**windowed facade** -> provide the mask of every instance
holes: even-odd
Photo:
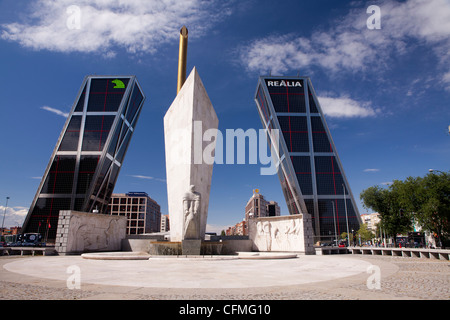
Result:
[[[127,218],[127,234],[132,235],[156,232],[161,232],[161,216],[160,207],[158,203],[143,192],[139,192],[140,193],[113,194],[107,212],[108,214],[126,216]]]
[[[135,77],[131,76],[87,76],[84,80],[78,95],[58,140],[44,175],[23,225],[24,232],[39,232],[45,236],[47,241],[55,240],[59,210],[71,210],[91,212],[95,209],[100,213],[105,213],[129,143],[139,116],[145,97]]]
[[[278,174],[290,214],[309,213],[311,217],[315,234],[315,241],[327,241],[335,239],[335,236],[347,231],[347,220],[349,231],[358,230],[361,222],[358,210],[345,175],[322,111],[309,78],[305,77],[260,77],[255,96],[255,100],[263,126],[266,130],[278,129],[280,138],[279,145],[279,151],[276,156],[280,162]]]

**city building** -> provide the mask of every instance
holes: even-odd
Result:
[[[230,230],[231,235],[248,235],[248,219],[251,218],[267,217],[272,216],[280,216],[280,208],[277,202],[273,201],[267,201],[261,193],[260,195],[259,189],[254,189],[252,197],[248,201],[245,208],[245,217],[243,221],[235,225],[234,229]]]
[[[274,150],[271,154],[279,161],[278,174],[288,209],[290,214],[310,214],[316,242],[322,240],[328,241],[334,239],[335,234],[359,229],[361,221],[356,204],[320,105],[309,77],[260,77],[255,95],[255,100],[263,127],[268,133],[268,140]]]
[[[240,222],[233,226],[228,228],[225,233],[227,236],[231,236],[235,235],[240,236],[244,236],[248,235],[248,225],[247,221],[244,220]]]
[[[262,194],[259,193],[259,189],[254,189],[252,197],[248,201],[245,208],[245,221],[248,221],[249,218],[255,218],[273,216],[280,216],[280,208],[277,202],[273,201],[267,201]]]
[[[249,218],[254,218],[265,217],[268,215],[267,212],[267,202],[262,194],[260,194],[258,189],[255,189],[252,196],[248,201],[245,208],[245,219],[247,222]]]
[[[236,226],[232,226],[228,228],[225,232],[226,236],[230,236],[235,234]]]
[[[160,230],[161,232],[165,232],[170,231],[170,224],[169,215],[161,215],[161,225]]]
[[[16,235],[21,233],[22,227],[18,226],[14,226],[16,227],[4,228],[1,231],[1,235]]]
[[[370,230],[376,233],[377,225],[380,221],[379,213],[372,213],[370,214],[362,214],[361,217],[362,222],[367,225],[368,230]]]
[[[248,235],[248,225],[246,221],[244,220],[236,224],[236,235]]]
[[[280,216],[280,208],[277,202],[273,201],[269,201],[268,203],[267,201],[267,216]]]
[[[143,192],[131,192],[124,194],[112,194],[110,204],[109,204],[107,213],[113,215],[127,216],[127,234],[130,235],[159,232],[161,227],[161,217],[160,206],[156,201],[149,197],[147,193]]]
[[[139,85],[135,76],[87,76],[84,80],[60,135],[23,225],[23,232],[39,232],[45,235],[46,241],[55,240],[58,220],[60,210],[70,210],[105,213],[129,144],[137,122],[145,97]]]

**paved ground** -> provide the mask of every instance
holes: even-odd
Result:
[[[332,256],[303,256],[298,259],[257,261],[232,260],[228,261],[184,261],[174,264],[175,261],[133,261],[112,262],[86,260],[79,257],[0,257],[0,300],[41,299],[66,300],[95,299],[168,300],[296,300],[315,300],[319,299],[334,300],[387,299],[450,300],[450,261],[383,256],[334,255]],[[67,266],[78,266],[81,271],[81,289],[68,289],[67,280],[73,273],[67,273]],[[380,271],[380,289],[376,288],[376,271],[378,267]],[[135,277],[140,278],[140,282],[134,282]],[[192,282],[193,278],[200,278],[197,282]]]

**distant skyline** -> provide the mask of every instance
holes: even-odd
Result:
[[[360,212],[366,214],[358,195],[365,189],[374,185],[389,185],[393,180],[426,175],[430,168],[449,171],[450,141],[448,130],[450,123],[450,4],[448,0],[310,1],[287,0],[274,2],[269,0],[215,1],[188,0],[184,1],[106,1],[102,0],[14,1],[0,0],[0,64],[3,76],[0,105],[2,124],[0,128],[0,220],[5,210],[6,197],[10,197],[5,219],[5,227],[20,225],[27,213],[70,109],[85,75],[136,75],[147,98],[113,193],[143,191],[160,204],[162,214],[168,214],[165,168],[163,117],[176,95],[176,87],[179,29],[185,24],[189,31],[187,72],[197,68],[219,119],[219,130],[234,129],[262,129],[254,99],[258,77],[262,75],[310,76]],[[207,231],[218,232],[244,219],[246,203],[257,187],[265,198],[279,203],[282,215],[288,214],[278,177],[260,175],[261,163],[251,164],[216,164],[213,171]],[[376,4],[380,13],[367,9]],[[379,29],[367,25],[379,21]]]

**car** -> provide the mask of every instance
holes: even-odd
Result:
[[[45,242],[42,242],[42,235],[38,233],[26,233],[20,235],[17,242],[11,245],[12,246],[36,247],[44,247],[46,246]]]

